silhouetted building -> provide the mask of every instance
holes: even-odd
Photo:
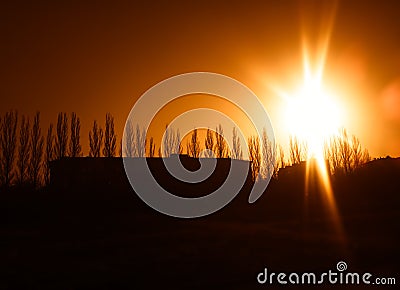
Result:
[[[123,158],[87,157],[82,157],[74,158],[68,157],[58,160],[52,161],[50,165],[50,186],[55,191],[66,192],[71,193],[75,191],[95,192],[100,191],[109,193],[114,192],[132,190],[125,172],[124,167]],[[241,160],[232,160],[228,158],[217,159],[215,169],[209,177],[203,181],[198,183],[190,183],[179,180],[170,175],[164,164],[175,158],[179,158],[181,163],[186,170],[191,171],[195,171],[199,169],[202,162],[207,166],[207,162],[213,162],[212,159],[203,158],[199,159],[189,157],[186,155],[175,155],[168,158],[146,158],[147,164],[158,183],[167,190],[177,195],[188,196],[199,196],[207,194],[211,192],[223,184],[230,171],[231,161],[238,164],[247,170],[250,162]],[[250,174],[248,174],[246,182],[250,182]]]
[[[283,179],[296,177],[296,178],[300,176],[304,177],[304,174],[306,169],[307,163],[306,161],[303,161],[298,164],[292,165],[287,166],[284,168],[279,169],[278,176],[279,179],[283,178]]]
[[[122,158],[110,158],[80,157],[75,158],[69,157],[68,157],[53,161],[50,164],[50,186],[56,190],[70,190],[96,188],[113,187],[117,189],[127,185],[126,177],[123,166]]]

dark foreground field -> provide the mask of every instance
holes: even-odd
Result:
[[[292,273],[337,271],[336,264],[340,261],[347,262],[347,272],[371,273],[374,277],[396,277],[396,285],[383,287],[396,290],[400,281],[400,226],[400,200],[399,195],[400,165],[398,159],[376,161],[353,175],[335,180],[333,184],[339,220],[335,217],[317,185],[310,186],[308,196],[304,191],[304,178],[289,177],[273,181],[261,199],[252,205],[247,204],[248,186],[244,189],[234,201],[221,211],[208,217],[190,220],[167,217],[147,207],[130,191],[114,193],[108,189],[103,192],[99,189],[89,192],[85,190],[60,194],[49,189],[38,192],[13,191],[1,195],[0,261],[0,289],[254,289],[273,289],[278,283],[261,285],[257,284],[257,274],[267,267],[268,271]],[[326,283],[322,286],[338,289],[351,287]],[[284,285],[279,287],[297,289],[298,285]],[[360,285],[354,289],[365,289],[366,285]],[[316,287],[308,285],[305,289]]]

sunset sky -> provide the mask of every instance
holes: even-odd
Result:
[[[187,72],[204,71],[220,73],[234,78],[248,86],[261,99],[270,116],[279,143],[287,142],[288,133],[284,119],[286,104],[278,90],[290,95],[296,93],[304,80],[304,44],[306,43],[312,68],[317,63],[321,46],[328,45],[323,76],[324,86],[341,111],[341,123],[351,134],[355,134],[374,157],[400,154],[400,3],[396,1],[342,1],[337,3],[320,1],[186,1],[144,2],[66,1],[3,1],[0,5],[0,115],[11,109],[17,109],[19,113],[32,115],[40,109],[44,126],[56,121],[57,113],[75,111],[82,120],[82,142],[86,154],[88,130],[94,119],[104,123],[106,111],[112,113],[116,120],[117,134],[121,137],[123,125],[133,104],[150,87],[171,76]]]

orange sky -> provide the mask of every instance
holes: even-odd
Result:
[[[117,133],[121,136],[123,124],[135,100],[149,88],[160,81],[177,74],[195,71],[209,71],[225,74],[245,84],[259,96],[270,114],[278,141],[287,135],[282,127],[282,100],[269,88],[272,83],[290,92],[301,83],[303,77],[301,44],[302,36],[306,35],[312,52],[317,45],[326,24],[326,14],[334,8],[321,1],[228,1],[224,2],[200,1],[193,3],[168,1],[148,4],[95,1],[91,2],[73,1],[63,4],[52,1],[3,1],[0,5],[0,34],[2,38],[0,46],[0,114],[12,108],[32,116],[36,110],[41,110],[44,125],[55,121],[58,111],[77,112],[82,122],[82,143],[86,149],[88,129],[95,118],[104,122],[106,112],[111,112],[116,117]],[[366,3],[370,1],[342,1],[337,5],[325,67],[324,81],[345,110],[344,125],[352,133],[357,135],[373,156],[400,156],[400,21],[398,17],[400,6],[396,1]]]

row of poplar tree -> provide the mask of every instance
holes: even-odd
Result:
[[[0,116],[0,186],[8,188],[12,185],[29,185],[36,188],[44,184],[48,184],[50,177],[50,161],[68,156],[71,157],[78,157],[83,156],[80,138],[80,130],[81,126],[80,119],[74,111],[69,117],[66,113],[59,113],[57,120],[56,127],[51,123],[46,132],[42,132],[40,121],[40,112],[36,113],[32,120],[23,114],[20,118],[17,111],[8,111],[4,116]],[[107,112],[104,132],[100,127],[95,120],[92,129],[89,133],[89,143],[90,147],[89,156],[97,157],[101,155],[111,157],[116,155],[116,136],[114,128],[114,119],[112,115]]]
[[[63,112],[58,114],[56,126],[51,123],[46,132],[42,132],[40,121],[40,112],[36,113],[32,120],[24,115],[19,117],[17,111],[8,111],[4,116],[0,116],[0,187],[9,187],[13,185],[29,185],[35,188],[50,182],[50,161],[67,157],[83,157],[80,135],[81,125],[80,118],[74,112],[69,115]],[[183,148],[179,132],[166,125],[163,146],[159,146],[157,152],[154,138],[150,137],[148,143],[146,132],[137,125],[127,123],[125,130],[125,145],[123,151],[121,139],[117,151],[117,138],[114,127],[114,117],[107,112],[104,129],[95,120],[88,134],[89,142],[89,157],[113,157],[117,156],[136,157],[167,157],[173,154],[181,154],[185,151],[189,156],[199,158],[204,148],[204,157],[243,159],[243,152],[236,128],[232,131],[232,149],[227,144],[222,126],[218,125],[214,130],[208,129],[203,142],[200,141],[198,132],[195,128],[187,139],[186,148]],[[289,140],[288,157],[286,158],[282,146],[274,144],[268,139],[265,129],[260,137],[250,136],[247,141],[247,157],[251,162],[251,172],[253,180],[276,175],[279,169],[289,165],[296,165],[309,158],[307,151],[307,144],[299,141],[296,137],[291,136]],[[358,138],[349,135],[344,128],[340,133],[326,142],[324,150],[324,156],[331,174],[349,173],[370,160],[368,151],[362,148]]]

